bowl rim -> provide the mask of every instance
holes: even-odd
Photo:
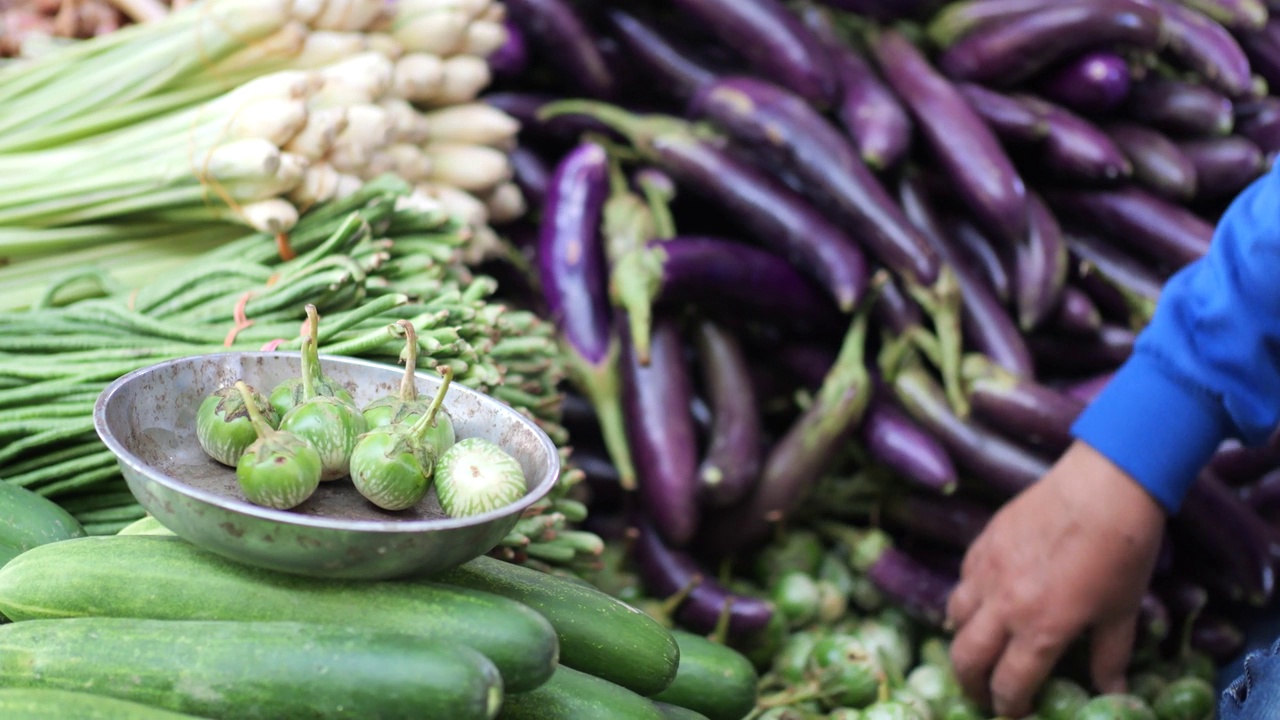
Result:
[[[127,464],[134,472],[173,491],[224,510],[274,522],[320,529],[382,533],[413,533],[459,529],[483,525],[519,514],[548,494],[559,479],[561,464],[558,449],[548,435],[528,418],[491,396],[455,383],[450,385],[448,394],[472,395],[479,403],[491,405],[500,414],[533,431],[540,447],[552,459],[547,473],[535,483],[520,500],[488,512],[463,518],[447,518],[419,520],[343,520],[274,509],[200,490],[149,465],[127,448],[110,428],[107,419],[107,409],[125,387],[136,382],[142,377],[168,367],[205,359],[256,356],[301,358],[300,351],[231,351],[220,353],[197,354],[168,359],[128,373],[109,384],[95,402],[93,414],[95,431],[120,462]],[[324,362],[382,370],[394,369],[402,374],[402,368],[366,359],[320,354]],[[431,381],[432,377],[418,370],[414,376]]]

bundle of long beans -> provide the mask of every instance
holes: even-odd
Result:
[[[98,440],[92,426],[93,402],[108,382],[128,372],[169,358],[234,349],[299,349],[304,306],[311,302],[325,316],[319,340],[322,352],[397,363],[404,342],[386,329],[398,319],[409,319],[418,331],[420,368],[451,367],[457,382],[491,394],[532,418],[563,446],[566,437],[558,423],[562,369],[549,325],[532,314],[489,301],[497,285],[490,277],[474,275],[460,260],[472,233],[442,213],[425,214],[403,204],[410,191],[407,183],[388,176],[370,183],[347,199],[324,205],[304,217],[291,237],[298,257],[282,262],[270,237],[255,233],[198,256],[185,265],[142,285],[120,285],[98,266],[66,271],[30,309],[0,314],[0,478],[60,502],[94,533],[110,533],[143,515],[120,477],[114,456]],[[583,520],[585,508],[564,496],[581,475],[567,466],[560,485],[548,501],[533,509],[504,545],[507,556],[566,564],[598,552],[599,539],[565,530],[565,522]]]

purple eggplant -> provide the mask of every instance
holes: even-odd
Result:
[[[1028,237],[1014,248],[1013,273],[1014,304],[1017,310],[1018,325],[1025,330],[1030,330],[1042,324],[1060,304],[1065,289],[1068,265],[1068,255],[1061,228],[1055,216],[1038,194],[1030,193],[1029,201],[1031,223]]]
[[[1044,140],[1050,132],[1050,127],[1039,106],[1033,106],[1021,101],[1016,97],[1005,94],[971,83],[961,83],[956,86],[972,108],[991,128],[997,137],[1006,141],[1020,143],[1032,143]]]
[[[548,187],[552,173],[551,169],[541,156],[529,147],[524,145],[519,145],[508,152],[514,179],[530,208],[539,210],[545,205]]]
[[[660,30],[648,22],[622,9],[612,8],[604,12],[611,34],[617,39],[624,51],[651,85],[682,103],[686,103],[704,85],[715,79],[715,73],[674,40],[665,36]]]
[[[1208,137],[1230,135],[1234,124],[1233,106],[1230,99],[1207,86],[1173,79],[1150,77],[1134,84],[1126,109],[1132,119],[1179,137]]]
[[[612,105],[587,101],[566,101],[547,109],[546,114],[581,115],[597,118],[627,136],[635,148],[683,187],[706,198],[750,232],[755,239],[783,254],[821,283],[842,310],[851,310],[864,295],[869,278],[865,256],[845,232],[809,206],[805,200],[772,175],[718,147],[714,142],[698,137],[691,125],[667,115],[638,116]]]
[[[891,382],[896,397],[906,412],[947,447],[956,463],[992,494],[1002,498],[1011,497],[1038,480],[1050,468],[1050,462],[1037,454],[972,421],[957,417],[950,408],[942,389],[923,367],[913,366],[901,370]]]
[[[516,24],[508,20],[504,22],[506,33],[506,39],[500,47],[486,58],[491,71],[496,79],[513,79],[522,75],[528,70],[529,62],[527,42],[523,32]]]
[[[918,17],[923,14],[927,14],[935,10],[937,6],[943,4],[946,0],[816,0],[821,4],[867,17],[879,21],[890,21]]]
[[[518,121],[521,127],[521,137],[546,143],[574,145],[585,133],[594,133],[616,140],[618,136],[602,123],[590,118],[574,116],[543,118],[539,114],[545,106],[560,99],[556,96],[543,93],[514,91],[504,91],[486,94],[482,98],[483,102],[506,113]]]
[[[755,73],[792,91],[816,107],[826,107],[835,98],[837,90],[835,73],[823,53],[821,44],[811,31],[779,0],[673,0],[672,5],[689,21],[705,27],[724,44],[742,55]]]
[[[915,619],[939,630],[945,622],[947,601],[959,580],[958,576],[922,562],[902,550],[893,546],[888,536],[878,531],[868,531],[867,536],[853,548],[855,568],[864,574],[891,603]]]
[[[976,540],[993,516],[993,512],[985,505],[970,499],[958,497],[942,497],[920,493],[910,493],[890,496],[882,506],[883,516],[891,523],[917,536],[957,550],[965,550]]]
[[[697,342],[698,356],[703,373],[703,385],[711,408],[712,422],[705,454],[698,471],[704,494],[712,505],[723,507],[735,503],[751,490],[760,470],[761,430],[760,416],[750,379],[748,363],[738,340],[724,329],[712,323],[703,321],[697,328]]]
[[[1246,446],[1236,441],[1228,441],[1222,445],[1210,460],[1209,466],[1218,478],[1231,485],[1236,486],[1244,485],[1258,480],[1265,474],[1280,467],[1280,449],[1270,443],[1257,446]]]
[[[667,543],[674,547],[685,547],[696,533],[698,516],[697,440],[692,416],[689,410],[693,392],[680,331],[676,321],[666,318],[656,318],[653,327],[650,359],[647,365],[641,363],[627,335],[623,333],[621,360],[622,394],[627,437],[635,466],[637,488],[646,513]]]
[[[1092,402],[1113,377],[1115,373],[1107,372],[1077,381],[1066,386],[1063,391],[1067,396],[1072,397],[1086,403]]]
[[[1011,289],[1012,283],[1010,276],[1011,262],[1003,248],[999,248],[978,228],[966,218],[959,218],[950,223],[950,236],[954,241],[960,259],[967,263],[972,270],[984,279],[986,284],[996,299],[1002,303],[1007,303],[1012,295]]]
[[[1000,239],[1012,244],[1025,237],[1029,225],[1025,185],[996,137],[953,84],[935,70],[927,58],[904,35],[892,30],[883,30],[871,41],[872,53],[886,80],[908,107],[948,176],[977,219]]]
[[[1186,539],[1188,547],[1194,548],[1197,564],[1212,574],[1211,580],[1222,585],[1232,598],[1260,607],[1270,600],[1274,593],[1275,580],[1271,554],[1271,536],[1264,522],[1211,472],[1202,472],[1190,489],[1180,512],[1173,517],[1174,531]]]
[[[1088,270],[1100,273],[1121,292],[1132,309],[1139,309],[1149,318],[1161,293],[1163,282],[1161,278],[1111,244],[1096,237],[1079,233],[1073,233],[1068,236],[1067,242],[1074,256],[1087,263]],[[1140,302],[1141,308],[1132,307]]]
[[[904,211],[936,249],[955,274],[963,301],[961,309],[961,323],[965,336],[976,348],[1015,375],[1030,376],[1034,371],[1031,357],[1016,326],[999,301],[987,288],[981,277],[965,264],[953,239],[943,226],[922,182],[916,177],[905,174],[900,182],[899,198]]]
[[[964,362],[964,373],[969,393],[970,405],[977,420],[1004,433],[1011,438],[1021,439],[1056,456],[1065,451],[1072,443],[1071,426],[1084,408],[1085,404],[1031,380],[1011,376],[996,367],[983,356],[971,356]]]
[[[1132,164],[1134,181],[1161,196],[1179,202],[1188,201],[1196,196],[1198,183],[1194,165],[1171,139],[1159,131],[1146,126],[1128,122],[1116,122],[1106,128],[1108,134]]]
[[[1171,622],[1170,615],[1167,607],[1155,593],[1148,591],[1141,598],[1139,610],[1138,640],[1158,644],[1169,636]]]
[[[1211,86],[1232,98],[1245,97],[1253,92],[1252,64],[1247,53],[1249,32],[1240,33],[1244,46],[1222,25],[1199,11],[1178,0],[1140,0],[1161,12],[1167,41],[1165,52],[1196,74]]]
[[[1269,14],[1266,0],[1184,0],[1186,5],[1203,13],[1213,20],[1232,30],[1243,30],[1258,29],[1264,26],[1268,19]]]
[[[1243,501],[1248,504],[1254,513],[1274,527],[1276,523],[1276,518],[1280,516],[1280,469],[1273,469],[1264,474],[1254,482],[1241,488],[1240,496]]]
[[[945,448],[931,435],[890,402],[887,388],[877,387],[859,432],[860,439],[872,458],[915,486],[940,495],[948,495],[955,491],[958,480],[957,472]]]
[[[612,335],[610,309],[606,294],[604,250],[599,233],[603,206],[608,193],[608,159],[603,146],[585,141],[564,157],[556,166],[541,214],[538,249],[540,285],[551,316],[566,347],[566,358],[576,384],[590,397],[600,419],[602,432],[611,456],[628,488],[634,484],[634,473],[624,434],[618,387],[616,358],[617,350]]]
[[[923,287],[934,283],[940,270],[938,256],[907,221],[884,188],[838,130],[800,97],[771,83],[744,76],[730,76],[706,87],[690,104],[690,111],[696,118],[709,119],[722,128],[739,143],[766,158],[770,167],[784,168],[796,177],[804,191],[853,234],[886,266]]]
[[[1131,85],[1131,73],[1127,60],[1113,51],[1091,51],[1070,60],[1047,73],[1036,85],[1038,92],[1051,101],[1084,115],[1100,115],[1108,113],[1120,107],[1128,96]]]
[[[599,49],[586,23],[569,0],[507,0],[504,4],[508,17],[517,25],[528,40],[556,71],[556,75],[562,78],[577,91],[601,99],[610,99],[617,89],[618,82],[608,62]]]
[[[750,317],[791,327],[811,326],[820,329],[840,326],[841,315],[829,298],[781,256],[728,238],[681,236],[675,238],[650,242],[643,257],[630,270],[629,277],[614,284],[615,302],[626,309],[631,325],[632,341],[643,359],[649,352],[649,319],[652,307],[689,304],[724,315],[747,313]]]
[[[1059,215],[1093,228],[1108,238],[1129,245],[1135,251],[1160,263],[1179,268],[1203,256],[1207,251],[1214,232],[1213,226],[1188,210],[1134,186],[1108,190],[1054,190],[1046,192],[1046,197]]]
[[[1101,315],[1104,324],[1115,324],[1131,328],[1135,323],[1134,312],[1137,308],[1134,303],[1135,295],[1127,293],[1088,262],[1073,258],[1072,275],[1070,285],[1077,288],[1088,296]]]
[[[1246,638],[1241,629],[1225,618],[1210,614],[1200,613],[1192,625],[1190,636],[1190,645],[1192,649],[1206,655],[1217,664],[1226,665],[1235,660],[1245,647]]]
[[[906,155],[910,148],[914,125],[906,109],[867,60],[841,40],[834,29],[829,14],[815,7],[801,10],[801,17],[823,43],[838,81],[838,101],[835,108],[836,114],[864,162],[873,169],[883,170],[896,166]]]
[[[1043,101],[1036,101],[1041,106],[1044,118],[1049,127],[1049,134],[1038,148],[1035,156],[1050,174],[1069,180],[1078,180],[1090,184],[1112,183],[1130,177],[1134,168],[1124,153],[1108,135],[1094,123],[1062,107]]]
[[[975,82],[991,86],[1013,86],[1060,62],[1097,46],[1116,45],[1147,50],[1157,49],[1163,40],[1160,13],[1132,0],[1074,0],[1069,3],[1059,3],[999,21],[975,30],[948,47],[939,58],[938,67],[948,76],[958,80]]]
[[[1280,87],[1280,18],[1272,18],[1262,29],[1240,33],[1241,43],[1247,56],[1252,63],[1252,67],[1267,83],[1271,87]]]
[[[1091,336],[1101,329],[1103,320],[1099,311],[1087,294],[1073,286],[1066,286],[1060,302],[1048,324],[1052,329],[1067,335]]]
[[[650,521],[643,519],[634,524],[636,533],[631,549],[640,576],[649,593],[663,599],[683,597],[675,609],[674,616],[681,624],[696,632],[709,633],[715,629],[721,617],[727,612],[729,635],[739,636],[761,631],[769,622],[774,612],[770,604],[758,598],[733,594],[716,580],[714,574],[705,572],[691,555],[667,546]]]
[[[1009,19],[1058,5],[1061,0],[963,0],[949,3],[931,20],[927,28],[927,34],[937,47],[944,49],[978,30]]]
[[[865,354],[867,315],[865,307],[856,313],[834,364],[825,377],[811,404],[769,451],[755,489],[743,503],[718,513],[711,521],[706,540],[716,555],[728,555],[763,542],[774,529],[785,522],[805,498],[813,484],[827,471],[842,449],[844,443],[860,426],[872,392]]]
[[[899,286],[900,280],[890,277],[882,286],[873,301],[872,316],[875,323],[898,335],[906,335],[922,327],[924,313],[918,303],[914,300]]]
[[[787,372],[793,375],[797,385],[803,386],[813,390],[820,388],[825,378],[835,364],[836,354],[827,348],[803,343],[789,343],[777,349],[776,358]]]
[[[1230,198],[1236,195],[1266,172],[1266,160],[1264,154],[1254,142],[1240,135],[1231,137],[1190,140],[1179,143],[1179,149],[1192,165],[1197,176],[1197,196],[1203,198]]]
[[[1114,371],[1131,356],[1136,339],[1136,333],[1129,328],[1110,324],[1105,324],[1096,336],[1085,338],[1058,335],[1038,334],[1028,338],[1028,344],[1035,358],[1037,370],[1047,374],[1081,375]]]
[[[1267,97],[1253,102],[1240,104],[1236,109],[1236,121],[1238,134],[1254,143],[1264,155],[1264,162],[1269,164],[1280,151],[1280,98]]]

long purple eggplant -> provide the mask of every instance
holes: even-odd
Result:
[[[1072,261],[1072,276],[1069,281],[1070,285],[1077,288],[1088,296],[1102,317],[1104,325],[1113,324],[1132,327],[1135,321],[1134,315],[1135,307],[1133,294],[1128,294],[1090,263],[1073,256]]]
[[[739,501],[751,490],[759,474],[761,462],[762,433],[759,410],[751,383],[748,363],[738,340],[723,328],[705,320],[697,327],[696,342],[703,379],[703,385],[712,414],[710,435],[698,474],[704,494],[712,505],[723,507]]]
[[[1131,85],[1131,72],[1127,60],[1115,52],[1100,50],[1089,52],[1074,58],[1051,70],[1036,85],[1038,92],[1051,101],[1085,115],[1101,115],[1111,112],[1123,104],[1129,93]]]
[[[1280,151],[1280,98],[1269,96],[1256,101],[1238,104],[1236,108],[1236,122],[1238,134],[1253,142],[1264,155],[1265,162],[1270,163]]]
[[[840,228],[820,214],[774,176],[746,162],[708,140],[698,137],[690,124],[665,115],[639,116],[612,105],[587,101],[565,101],[549,108],[545,113],[595,117],[627,136],[636,148],[683,187],[704,197],[734,220],[761,243],[788,257],[792,262],[818,280],[843,311],[851,310],[864,295],[869,279],[866,259],[853,240]]]
[[[957,550],[966,550],[981,533],[995,513],[983,504],[963,497],[942,497],[921,493],[908,493],[890,496],[882,506],[882,512],[888,521],[918,536]]]
[[[951,78],[994,86],[1011,86],[1022,82],[1061,61],[1098,46],[1117,45],[1139,49],[1157,49],[1163,40],[1160,13],[1131,0],[1073,0],[1012,17],[975,30],[948,47],[939,58],[939,68]]]
[[[859,432],[859,436],[869,455],[915,486],[939,495],[948,495],[955,491],[958,480],[957,472],[945,448],[931,435],[889,401],[888,388],[878,387],[872,398]]]
[[[504,3],[508,16],[555,69],[558,76],[579,91],[600,99],[610,99],[617,89],[618,82],[606,59],[597,46],[588,26],[569,0],[509,0]]]
[[[1191,628],[1190,639],[1191,648],[1206,655],[1217,664],[1225,665],[1235,660],[1245,647],[1246,637],[1241,629],[1224,617],[1203,613],[1198,615]]]
[[[1092,402],[1113,377],[1114,373],[1108,372],[1089,377],[1072,383],[1064,387],[1064,392],[1067,396],[1072,397],[1086,403]]]
[[[904,211],[913,221],[953,271],[958,282],[963,300],[961,311],[961,322],[965,335],[974,346],[1010,372],[1020,376],[1030,376],[1034,374],[1032,359],[1016,326],[997,298],[988,290],[981,277],[964,263],[959,251],[937,214],[932,201],[919,178],[909,174],[902,177],[899,186],[899,198]]]
[[[626,309],[631,325],[632,341],[643,359],[649,352],[649,322],[652,307],[688,304],[725,314],[742,314],[790,327],[839,328],[843,319],[830,299],[783,257],[731,239],[712,237],[680,236],[667,240],[651,241],[625,281],[620,280],[614,285],[615,301]]]
[[[879,21],[890,21],[911,18],[932,12],[939,5],[943,4],[946,0],[816,0],[821,4],[867,17]]]
[[[1036,360],[1037,369],[1047,373],[1074,375],[1093,374],[1114,371],[1132,355],[1137,333],[1127,327],[1106,324],[1096,336],[1088,338],[1043,334],[1038,334],[1028,338],[1028,344]]]
[[[884,188],[838,130],[800,97],[769,82],[744,76],[730,76],[704,88],[689,106],[694,117],[714,121],[739,143],[766,157],[770,166],[784,168],[796,177],[806,192],[866,246],[886,266],[926,288],[937,279],[940,264],[936,254],[902,214]]]
[[[518,145],[508,153],[514,180],[531,208],[540,209],[545,205],[548,187],[552,173],[551,169],[539,154],[526,145]]]
[[[1047,324],[1054,330],[1069,335],[1089,336],[1096,334],[1101,328],[1103,321],[1101,314],[1088,295],[1074,286],[1067,286],[1064,290],[1060,303]]]
[[[941,388],[924,368],[916,366],[902,369],[891,382],[895,395],[907,413],[947,447],[956,463],[973,475],[974,480],[990,492],[1001,498],[1011,497],[1039,479],[1050,468],[1050,462],[1037,454],[972,421],[957,417],[952,411]]]
[[[1231,133],[1234,125],[1233,105],[1230,99],[1207,86],[1173,79],[1150,77],[1135,84],[1126,107],[1128,115],[1134,120],[1162,130],[1176,137],[1201,137],[1224,136]]]
[[[984,27],[1059,4],[1059,0],[963,0],[949,3],[932,18],[925,31],[936,46],[943,49]]]
[[[1191,163],[1197,176],[1197,196],[1203,198],[1232,198],[1265,173],[1266,159],[1259,147],[1249,139],[1237,135],[1224,138],[1190,140],[1179,143],[1179,149]]]
[[[632,60],[651,85],[682,103],[686,103],[704,85],[715,79],[715,72],[704,64],[676,41],[666,36],[654,25],[622,9],[610,8],[603,13],[611,33],[619,42],[628,58]]]
[[[1167,40],[1165,51],[1182,65],[1194,72],[1207,83],[1232,98],[1247,96],[1253,91],[1253,71],[1260,71],[1265,79],[1267,74],[1261,69],[1252,67],[1246,51],[1251,33],[1246,31],[1239,34],[1245,40],[1244,47],[1230,31],[1203,13],[1177,0],[1138,0],[1160,11]]]
[[[608,159],[603,146],[585,141],[559,161],[549,184],[539,232],[538,254],[540,283],[551,317],[558,327],[566,352],[566,359],[576,384],[589,396],[596,409],[607,448],[627,487],[633,487],[634,473],[624,433],[617,378],[617,347],[613,340],[609,303],[606,295],[604,251],[599,234],[603,206],[608,193]]]
[[[1273,469],[1264,474],[1254,482],[1243,487],[1239,493],[1242,500],[1261,518],[1274,526],[1276,522],[1276,518],[1280,516],[1280,469]]]
[[[978,228],[966,218],[956,218],[950,225],[950,236],[954,241],[960,256],[975,272],[983,278],[996,299],[1002,303],[1007,303],[1012,295],[1012,281],[1010,274],[1012,262],[1004,248],[999,248]]]
[[[829,105],[836,95],[836,76],[823,53],[821,44],[811,31],[779,0],[673,0],[672,4],[685,18],[706,28],[724,44],[742,55],[755,73],[791,90],[815,106],[822,107]]]
[[[1232,30],[1245,30],[1261,28],[1267,21],[1269,14],[1266,0],[1185,0],[1185,4],[1202,12],[1215,21]]]
[[[766,539],[773,530],[787,520],[804,499],[815,482],[827,471],[848,438],[859,429],[872,394],[871,379],[866,364],[867,313],[864,307],[854,317],[835,363],[828,372],[813,401],[769,451],[756,487],[743,503],[720,512],[710,521],[706,541],[717,555],[728,555],[755,545]]]
[[[693,393],[679,326],[673,319],[655,318],[649,364],[642,364],[627,336],[623,333],[621,360],[622,393],[627,435],[635,466],[637,488],[646,513],[667,543],[674,547],[685,547],[697,532],[699,483],[697,475],[698,453],[694,422],[689,409]]]
[[[994,134],[950,81],[943,77],[914,45],[898,31],[884,30],[871,40],[872,54],[885,78],[911,111],[915,120],[959,194],[986,228],[1010,244],[1024,238],[1029,225],[1025,185]]]
[[[964,372],[969,392],[969,398],[975,419],[1013,438],[1021,439],[1056,456],[1065,451],[1072,442],[1071,425],[1083,410],[1085,404],[1045,386],[1024,378],[1013,377],[1002,371],[982,356],[971,356],[965,360]]]
[[[1175,531],[1183,534],[1189,546],[1194,548],[1199,562],[1207,570],[1213,573],[1213,580],[1222,583],[1233,598],[1261,607],[1273,596],[1275,587],[1274,570],[1270,555],[1271,536],[1262,520],[1211,472],[1202,472],[1190,489],[1181,510],[1173,519]]]
[[[880,326],[898,335],[907,335],[921,327],[924,316],[924,312],[918,303],[909,296],[900,286],[900,282],[897,278],[889,277],[873,300],[872,315],[873,321]]]
[[[814,7],[801,9],[801,17],[823,43],[838,81],[838,99],[834,111],[864,162],[873,169],[884,170],[898,165],[910,149],[914,125],[906,108],[864,57],[842,41],[834,29],[829,13]]]
[[[1111,190],[1054,190],[1046,192],[1046,197],[1059,215],[1090,226],[1108,238],[1129,245],[1132,249],[1161,263],[1179,268],[1203,256],[1207,251],[1214,232],[1214,227],[1190,211],[1136,187],[1125,187]]]
[[[1271,87],[1280,87],[1280,18],[1272,18],[1262,29],[1240,33],[1241,43],[1247,56],[1252,62],[1252,67],[1267,83]]]
[[[1197,195],[1198,179],[1192,162],[1169,137],[1157,130],[1136,123],[1118,122],[1107,127],[1107,132],[1132,163],[1134,180],[1159,195],[1178,202],[1186,202]]]
[[[1049,132],[1043,143],[1037,150],[1036,158],[1043,163],[1048,173],[1067,180],[1076,180],[1091,184],[1112,183],[1130,176],[1133,170],[1130,161],[1112,139],[1093,122],[1060,106],[1026,97],[1026,102],[1033,102],[1041,106],[1044,119],[1049,127]]]
[[[486,58],[487,62],[494,77],[501,79],[511,79],[521,76],[528,70],[529,60],[528,44],[523,31],[513,22],[508,20],[503,23],[506,31],[506,39],[500,47]]]
[[[1110,243],[1093,236],[1080,233],[1068,234],[1067,241],[1072,253],[1102,275],[1123,293],[1130,294],[1152,306],[1148,314],[1161,294],[1163,280],[1146,266],[1130,257]]]
[[[959,579],[957,575],[949,573],[920,561],[901,549],[894,547],[887,535],[878,531],[868,531],[867,536],[853,547],[854,564],[857,570],[863,573],[889,601],[912,617],[936,629],[940,629],[946,620],[946,604]]]
[[[1050,127],[1039,106],[1032,106],[1012,96],[970,83],[959,83],[956,87],[973,109],[991,128],[997,137],[1006,141],[1022,143],[1031,143],[1044,140],[1050,132]]]
[[[1244,485],[1258,480],[1265,474],[1280,467],[1280,449],[1270,443],[1258,446],[1246,446],[1236,441],[1223,444],[1210,460],[1209,466],[1220,479],[1234,486]]]
[[[667,545],[648,519],[642,519],[634,523],[635,541],[630,547],[641,578],[649,593],[662,599],[684,596],[675,609],[675,619],[695,632],[708,633],[714,630],[722,615],[727,611],[729,635],[738,636],[759,631],[768,625],[773,613],[771,605],[764,600],[732,593],[717,581],[714,574],[704,571],[695,559],[686,553]]]
[[[1014,301],[1019,326],[1024,330],[1034,329],[1043,323],[1061,303],[1066,284],[1068,265],[1068,255],[1061,228],[1053,213],[1038,194],[1032,193],[1028,196],[1031,222],[1027,239],[1014,247],[1013,268]]]

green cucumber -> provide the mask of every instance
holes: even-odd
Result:
[[[179,713],[100,695],[60,690],[21,688],[0,689],[0,718],[7,720],[67,720],[72,717],[78,720],[201,720],[196,716]]]
[[[85,532],[77,520],[57,504],[31,491],[0,480],[0,544],[23,550],[58,541],[85,536]]]
[[[655,702],[655,704],[666,720],[710,720],[707,716],[692,710],[685,708],[660,702]]]
[[[0,687],[25,687],[97,692],[120,699],[183,713],[236,719],[377,717],[385,720],[435,717],[453,720],[492,720],[502,702],[502,683],[495,665],[478,652],[444,638],[430,642],[412,635],[342,626],[292,622],[171,621],[97,617],[20,622],[0,627]]]
[[[665,691],[653,696],[653,700],[679,706],[697,711],[712,720],[739,720],[748,715],[755,703],[758,675],[748,659],[736,651],[699,635],[677,630],[672,633],[679,647],[679,668],[674,682]]]
[[[388,581],[374,582],[323,580],[279,573],[236,563],[200,549],[178,538],[153,535],[85,537],[35,548],[0,568],[0,612],[15,621],[90,616],[146,618],[160,620],[293,621],[348,625],[367,629],[404,632],[464,644],[490,658],[501,672],[505,686],[516,692],[535,688],[552,676],[558,656],[558,641],[552,626],[539,614],[520,603],[488,593],[432,583]]]
[[[524,604],[543,615],[555,629],[559,639],[561,664],[622,686],[641,695],[650,696],[666,689],[677,675],[681,651],[671,633],[649,615],[584,583],[578,583],[488,557],[479,557],[462,566],[432,577],[431,581],[499,595]]]
[[[652,701],[621,686],[562,665],[556,669],[551,679],[538,688],[528,692],[507,695],[498,717],[502,720],[599,720],[606,717],[612,720],[664,720],[664,715]]]
[[[158,535],[171,536],[175,534],[160,523],[157,519],[149,514],[125,527],[116,533],[118,535]]]

